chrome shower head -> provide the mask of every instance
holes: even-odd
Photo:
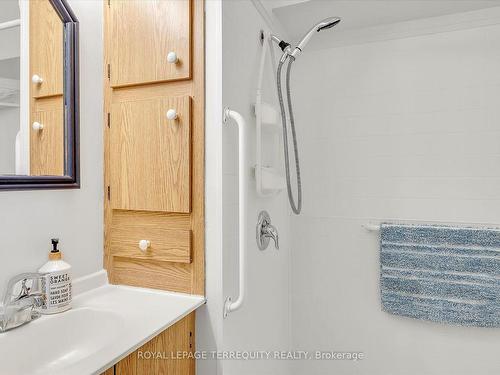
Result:
[[[321,21],[315,25],[305,34],[291,54],[295,58],[300,54],[305,46],[309,41],[315,32],[319,32],[324,30],[329,29],[337,25],[341,20],[340,18],[336,17],[331,17],[325,19]]]

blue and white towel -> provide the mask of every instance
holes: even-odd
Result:
[[[381,224],[380,261],[381,271],[380,280],[382,309],[390,313],[420,319],[467,326],[496,327],[500,326],[500,229],[464,228],[442,226]]]

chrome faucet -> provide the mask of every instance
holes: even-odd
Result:
[[[258,246],[260,250],[265,250],[268,246],[270,239],[273,239],[276,249],[279,249],[279,236],[276,227],[271,224],[271,220],[269,214],[265,211],[261,211],[258,217],[258,221],[256,231],[256,238]]]
[[[44,278],[44,274],[38,273],[23,273],[13,277],[8,283],[6,292],[4,296],[2,309],[0,312],[0,332],[4,332],[22,325],[40,317],[40,309],[46,304],[46,297],[42,290],[42,283]]]

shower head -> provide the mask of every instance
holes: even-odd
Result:
[[[336,25],[341,21],[341,19],[337,17],[331,17],[322,21],[315,26],[317,30],[317,32],[327,29],[331,28]]]
[[[305,46],[309,41],[315,32],[319,32],[324,30],[329,29],[337,25],[341,20],[340,18],[336,17],[331,17],[323,20],[319,22],[315,25],[305,34],[291,54],[295,58],[300,54]]]

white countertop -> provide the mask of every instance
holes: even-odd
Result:
[[[99,374],[135,350],[155,336],[205,303],[204,297],[149,289],[115,285],[103,283],[102,271],[99,276],[102,281],[96,283],[96,279],[88,278],[84,283],[93,287],[87,291],[77,281],[74,289],[77,294],[73,299],[72,309],[66,312],[49,316],[44,316],[23,326],[4,333],[0,334],[0,373],[5,373],[10,375],[23,374],[39,375],[43,374],[58,375],[70,375]]]

